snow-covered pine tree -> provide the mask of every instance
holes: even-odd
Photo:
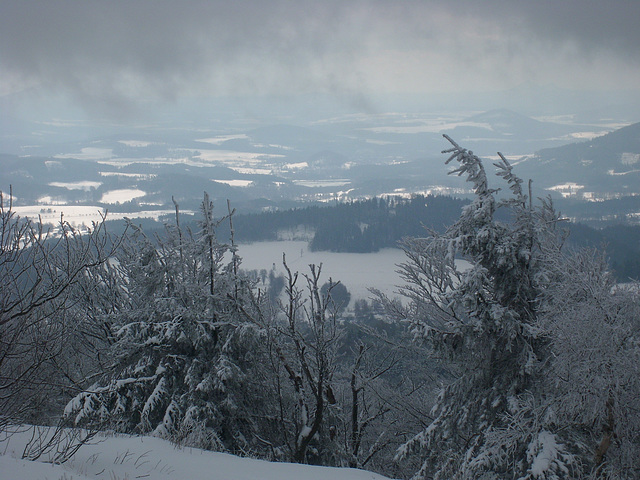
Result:
[[[411,324],[417,338],[430,344],[436,353],[448,359],[455,379],[442,387],[432,412],[433,422],[399,450],[398,458],[410,455],[423,455],[423,463],[415,478],[456,479],[482,478],[486,479],[569,478],[572,456],[556,434],[545,427],[550,423],[544,405],[545,366],[550,354],[549,342],[538,327],[538,299],[544,286],[538,282],[544,277],[543,245],[557,234],[554,230],[558,217],[549,203],[543,202],[535,207],[522,188],[522,180],[513,174],[511,166],[501,154],[497,166],[499,174],[507,183],[511,193],[501,197],[490,187],[482,160],[447,137],[453,148],[442,152],[451,154],[447,162],[455,161],[459,164],[451,173],[465,176],[472,185],[475,197],[472,203],[464,208],[458,221],[443,234],[404,242],[408,260],[399,271],[407,283],[401,292],[411,301],[403,314]],[[467,260],[471,266],[462,272],[454,261],[459,258]],[[511,429],[517,417],[522,430]]]
[[[547,273],[549,286],[544,292],[541,303],[541,326],[552,341],[553,359],[547,387],[551,393],[549,400],[556,424],[562,426],[565,437],[570,437],[579,448],[581,470],[585,477],[605,479],[640,479],[640,339],[640,286],[636,283],[617,285],[608,269],[604,255],[595,251],[564,252],[560,255],[549,255]]]
[[[245,376],[252,365],[262,363],[255,357],[261,349],[254,348],[258,333],[256,329],[243,321],[239,313],[238,302],[244,302],[243,309],[252,309],[250,284],[238,275],[238,256],[225,254],[235,247],[218,242],[215,233],[217,223],[213,217],[213,206],[205,193],[198,232],[181,229],[176,205],[176,225],[167,225],[165,235],[152,239],[133,226],[119,251],[116,264],[120,280],[112,283],[117,286],[119,298],[125,298],[114,313],[105,316],[104,321],[110,326],[114,340],[112,351],[114,365],[102,380],[77,396],[67,406],[64,415],[76,425],[94,422],[107,425],[119,431],[151,433],[186,444],[205,448],[238,452],[252,450],[253,430],[252,416],[247,414],[248,403],[253,410],[262,397],[251,389],[253,384]]]

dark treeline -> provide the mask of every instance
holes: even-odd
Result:
[[[377,198],[336,204],[332,206],[311,206],[289,210],[247,215],[237,215],[234,219],[235,234],[238,241],[276,240],[280,232],[303,226],[315,232],[310,244],[311,250],[343,252],[374,252],[386,247],[395,247],[400,239],[407,236],[425,236],[428,228],[440,232],[456,219],[462,206],[469,201],[450,197],[416,195],[409,199],[399,197]],[[227,226],[221,226],[221,235]]]
[[[572,224],[568,225],[570,234],[569,239],[571,243],[580,247],[586,247],[597,248],[605,252],[609,264],[618,281],[625,282],[632,279],[636,280],[640,278],[640,226],[618,225],[609,226],[602,229],[595,229],[582,224]]]
[[[640,197],[636,196],[628,196],[596,202],[592,202],[576,201],[572,199],[560,199],[554,202],[559,209],[563,214],[575,219],[579,222],[597,228],[602,228],[615,223],[620,224],[624,224],[628,222],[630,217],[640,210]]]
[[[426,236],[429,228],[440,233],[458,217],[461,208],[468,201],[442,196],[425,196],[420,195],[407,199],[392,198],[386,199],[375,199],[336,206],[317,227],[315,235],[310,244],[311,250],[327,250],[341,252],[375,252],[381,248],[397,246],[398,241],[407,236]]]
[[[416,195],[408,199],[400,197],[376,198],[340,203],[313,205],[290,209],[248,214],[236,213],[233,217],[234,241],[241,243],[279,240],[288,233],[300,230],[311,232],[310,249],[318,251],[351,252],[357,253],[375,252],[382,248],[397,247],[398,241],[407,236],[426,236],[429,230],[441,232],[456,220],[462,207],[470,201],[451,197]],[[162,224],[173,219],[169,216],[159,223],[149,219],[136,219],[134,223],[140,225],[148,232],[163,230]],[[217,226],[218,238],[223,239],[230,238],[230,223],[222,222]],[[181,214],[183,226],[194,228],[198,217]],[[217,216],[222,217],[228,213],[226,208],[216,207]]]
[[[379,198],[335,204],[331,206],[314,206],[250,215],[237,215],[234,219],[234,228],[237,242],[252,241],[277,240],[278,232],[303,226],[315,232],[309,246],[311,250],[322,251],[363,253],[376,252],[382,248],[397,247],[400,240],[406,237],[426,237],[429,230],[441,233],[458,218],[461,208],[468,204],[468,200],[444,196],[430,196],[416,195],[409,199],[399,197]],[[621,225],[611,225],[601,229],[595,228],[579,223],[567,223],[563,227],[568,231],[568,242],[578,247],[593,247],[603,250],[618,281],[640,278],[640,226]],[[228,225],[220,225],[220,235],[228,235]],[[503,217],[498,210],[497,217]]]
[[[237,214],[233,216],[234,240],[239,243],[278,240],[283,232],[293,232],[297,229],[311,231],[310,250],[321,251],[363,253],[376,252],[382,248],[397,247],[400,240],[406,237],[425,237],[430,230],[441,233],[456,220],[462,207],[468,204],[468,200],[444,196],[430,196],[416,195],[408,199],[400,197],[377,198],[327,205],[313,205],[291,209],[251,214]],[[579,223],[567,223],[563,226],[568,232],[568,242],[578,247],[594,247],[605,251],[610,266],[619,282],[640,278],[640,226],[612,225],[599,229]],[[150,232],[164,228],[160,223],[148,219],[134,221]],[[222,221],[218,227],[218,238],[222,240],[230,238],[230,224]],[[197,216],[182,215],[183,225],[195,228]],[[217,216],[222,217],[227,213],[226,209],[217,208]],[[502,213],[498,210],[497,217],[505,221]]]

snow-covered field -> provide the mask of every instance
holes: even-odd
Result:
[[[232,150],[188,149],[194,154],[194,158],[198,158],[210,163],[219,163],[224,164],[227,166],[235,166],[241,164],[258,165],[262,164],[264,160],[271,159],[283,158],[283,155],[248,152],[241,152]]]
[[[338,187],[346,185],[350,183],[350,179],[336,179],[334,180],[294,180],[294,184],[312,188],[333,187]]]
[[[121,177],[130,179],[141,180],[147,180],[158,177],[156,174],[148,174],[132,173],[118,172],[106,171],[102,171],[98,174],[103,177]]]
[[[147,194],[143,191],[138,189],[119,189],[117,190],[113,190],[106,192],[102,195],[100,202],[105,203],[122,203],[130,201],[136,198],[142,197]]]
[[[68,222],[75,227],[79,227],[83,225],[90,226],[93,221],[100,221],[101,216],[104,212],[104,208],[97,206],[59,205],[35,205],[31,206],[13,206],[12,210],[21,217],[26,217],[36,221],[40,218],[43,223],[51,226],[60,224],[61,214],[64,214],[64,220]]]
[[[57,204],[41,204],[43,205],[17,206],[12,207],[13,211],[21,217],[30,219],[34,221],[41,221],[49,228],[57,226],[60,222],[61,214],[64,214],[64,220],[74,227],[91,226],[93,222],[100,222],[105,213],[105,209],[99,206],[55,205]],[[126,217],[134,219],[137,218],[146,218],[153,219],[157,221],[163,216],[176,214],[174,209],[162,209],[160,210],[143,210],[133,213],[107,212],[107,220],[119,220]],[[182,214],[192,215],[196,213],[191,210],[182,210]]]
[[[220,135],[215,137],[209,138],[196,139],[196,141],[216,145],[220,145],[226,142],[232,140],[247,140],[250,138],[245,134],[231,134],[229,135]]]
[[[51,186],[65,188],[69,190],[77,190],[90,191],[91,188],[98,188],[103,183],[96,181],[81,181],[77,182],[50,182],[49,185]]]
[[[250,185],[254,181],[250,180],[227,180],[213,179],[212,181],[226,184],[230,186],[237,187],[246,187]]]
[[[148,147],[149,146],[154,144],[155,142],[144,141],[134,140],[119,140],[118,142],[125,145],[129,147],[140,148]]]
[[[100,436],[93,439],[90,444],[82,446],[72,459],[61,465],[54,465],[40,461],[21,460],[24,447],[30,438],[29,431],[23,431],[7,439],[0,439],[0,480],[131,480],[140,478],[158,480],[366,480],[382,480],[386,478],[374,473],[352,469],[309,466],[285,463],[273,463],[260,460],[240,458],[232,455],[191,448],[179,448],[167,441],[153,437],[111,436]]]

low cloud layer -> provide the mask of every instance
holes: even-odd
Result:
[[[157,0],[119,1],[30,1],[8,0],[0,5],[0,94],[7,95],[29,88],[40,92],[63,95],[83,108],[99,112],[124,112],[144,102],[172,101],[187,96],[201,96],[333,92],[339,95],[399,92],[505,89],[527,81],[576,88],[632,88],[640,75],[640,4],[636,1],[596,2],[584,0],[547,1],[502,0],[472,1],[367,0],[289,1],[195,1],[181,2]]]

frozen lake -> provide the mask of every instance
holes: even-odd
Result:
[[[316,252],[309,251],[307,241],[273,241],[239,245],[238,253],[242,258],[241,267],[248,270],[275,269],[277,273],[284,273],[282,262],[283,253],[286,254],[287,263],[292,271],[297,271],[301,273],[309,273],[309,264],[322,264],[322,283],[326,282],[330,277],[335,281],[340,280],[347,288],[351,294],[353,300],[371,297],[368,288],[373,287],[382,291],[391,296],[401,282],[400,276],[396,273],[398,263],[404,262],[405,257],[403,251],[399,249],[388,248],[375,253],[340,253],[320,251]]]

